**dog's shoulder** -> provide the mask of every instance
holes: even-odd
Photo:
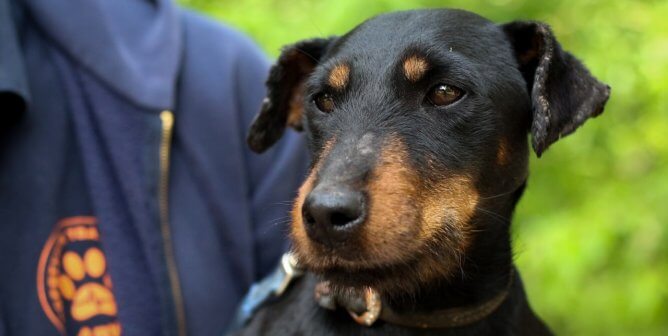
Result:
[[[294,281],[283,295],[267,303],[257,311],[246,326],[235,335],[327,335],[326,328],[321,327],[316,320],[322,320],[322,309],[318,306],[313,297],[314,290],[317,280],[314,275],[307,273],[302,277]],[[330,334],[337,335],[336,331]]]

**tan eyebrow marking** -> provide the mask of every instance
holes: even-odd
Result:
[[[412,82],[416,82],[420,80],[424,75],[429,68],[427,60],[420,56],[412,55],[403,62],[403,66],[404,74],[407,79]]]
[[[350,68],[347,64],[339,64],[334,67],[330,72],[328,79],[328,82],[331,87],[337,90],[343,90],[347,85],[349,80]]]

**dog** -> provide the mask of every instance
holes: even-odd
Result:
[[[448,8],[390,13],[371,18],[343,36],[305,40],[284,48],[267,81],[268,95],[250,129],[248,143],[255,152],[263,152],[279,139],[287,126],[304,132],[314,161],[294,203],[290,233],[295,265],[307,274],[294,281],[282,296],[260,308],[239,335],[548,335],[552,332],[530,308],[511,250],[510,219],[528,180],[529,142],[538,157],[557,140],[571,133],[588,119],[602,113],[611,88],[596,79],[577,58],[562,49],[547,24],[522,20],[499,25],[470,12]]]

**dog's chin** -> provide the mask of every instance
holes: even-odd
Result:
[[[359,268],[352,270],[344,268],[330,268],[315,273],[321,276],[323,280],[327,280],[335,288],[360,288],[371,287],[381,292],[391,290],[396,286],[402,277],[398,266],[384,266],[386,267],[368,268]]]
[[[427,282],[437,278],[449,277],[454,269],[455,260],[450,258],[440,258],[436,260],[424,255],[407,260],[386,261],[381,264],[373,264],[360,260],[351,260],[332,254],[317,256],[311,255],[305,258],[300,258],[297,251],[301,266],[308,271],[317,275],[323,280],[329,281],[333,288],[345,289],[354,288],[358,289],[368,287],[373,288],[382,294],[396,292],[414,292]]]

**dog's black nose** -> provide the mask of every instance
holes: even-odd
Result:
[[[339,188],[318,188],[316,187],[305,199],[302,209],[302,214],[303,220],[307,233],[311,239],[326,245],[332,245],[346,240],[365,219],[366,213],[364,195],[360,192]]]

